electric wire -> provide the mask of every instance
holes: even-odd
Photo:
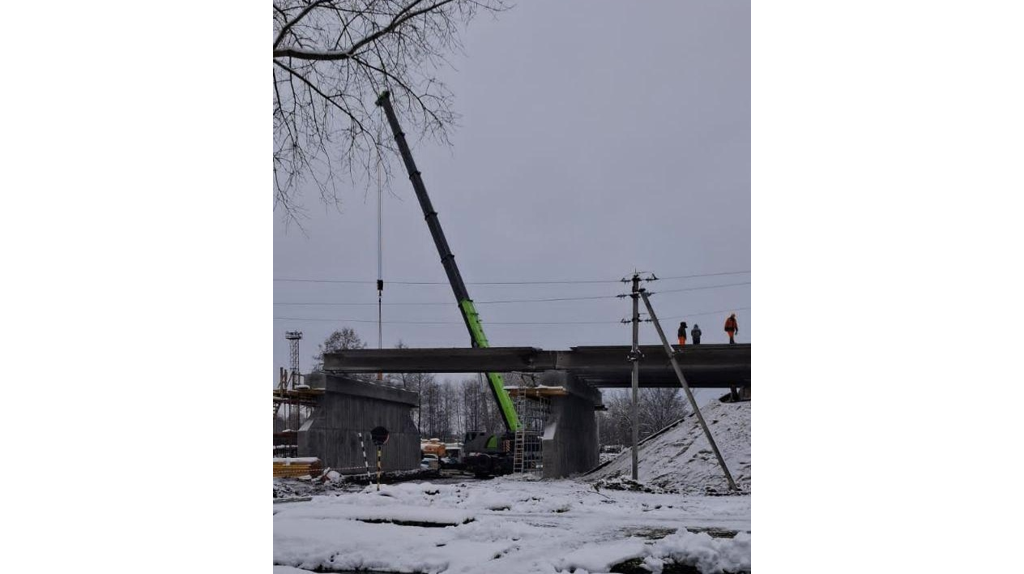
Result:
[[[603,320],[601,321],[486,321],[485,325],[580,325],[613,324],[621,323],[621,320]],[[376,323],[376,320],[368,320],[354,319],[279,317],[275,316],[274,320],[327,322],[344,323]],[[466,323],[459,321],[384,321],[384,324],[405,325],[463,325]],[[664,317],[663,319],[671,319],[704,316],[750,309],[750,307],[734,307],[727,309]]]
[[[737,283],[721,285],[707,286],[683,288],[667,290],[649,291],[648,295],[672,293],[692,291],[699,290],[722,287],[729,287],[736,286],[749,285],[752,283],[748,281],[748,282]]]
[[[467,285],[489,285],[494,286],[574,284],[604,284],[621,283],[622,279],[598,280],[582,279],[580,280],[549,280],[527,281],[498,281],[466,282]],[[374,281],[356,280],[294,278],[274,278],[274,282],[317,283],[340,284],[372,284]],[[736,271],[663,277],[659,277],[658,280],[675,280],[717,276],[749,274],[749,270]],[[401,285],[442,285],[447,286],[451,284],[444,281],[389,281],[390,284]]]
[[[535,303],[578,301],[588,300],[617,299],[628,297],[628,294],[619,294],[617,295],[608,295],[573,297],[539,298],[495,300],[474,300],[475,304],[489,305],[494,304]],[[376,303],[350,302],[275,302],[274,305],[285,306],[361,306],[376,305]],[[742,282],[725,284],[691,287],[679,289],[652,291],[648,295],[685,292],[748,285],[752,282]],[[443,302],[400,302],[383,304],[390,306],[412,306],[457,305],[451,301]]]

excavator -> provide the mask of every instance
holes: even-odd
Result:
[[[389,91],[383,91],[375,103],[383,109],[404,163],[453,292],[459,309],[470,335],[472,347],[487,348],[489,344],[476,309],[462,278],[435,211],[391,103]],[[513,450],[516,433],[522,428],[511,399],[505,387],[503,377],[497,373],[485,373],[491,392],[498,405],[505,428],[505,433],[491,434],[475,431],[466,434],[463,447],[463,460],[468,470],[480,477],[511,473],[513,469]],[[539,440],[532,436],[527,440]]]

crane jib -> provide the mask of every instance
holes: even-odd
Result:
[[[497,373],[487,373],[488,381],[494,397],[498,403],[509,430],[514,431],[519,429],[520,424],[510,397],[504,387],[503,377]],[[467,299],[459,302],[460,307],[471,335],[474,347],[487,348],[489,344],[480,322],[478,314],[472,301]]]
[[[490,347],[484,332],[479,317],[460,274],[439,222],[438,216],[431,203],[420,173],[416,166],[405,138],[390,102],[390,95],[388,91],[384,91],[375,103],[383,108],[423,212],[433,240],[441,258],[442,263],[470,334],[473,346],[483,348]],[[490,388],[499,408],[508,431],[517,431],[520,425],[517,415],[500,374],[494,373],[487,373]]]

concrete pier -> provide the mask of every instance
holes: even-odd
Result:
[[[550,411],[542,438],[543,478],[562,478],[586,472],[597,466],[599,461],[598,430],[595,409],[602,404],[600,392],[564,371],[547,371],[542,374],[539,383],[544,386],[559,386],[567,390],[567,395],[550,397]]]
[[[416,393],[336,375],[316,373],[306,377],[307,384],[315,388],[325,388],[312,417],[303,424],[298,433],[298,457],[319,457],[324,466],[344,474],[358,474],[366,471],[359,433],[361,433],[370,470],[376,473],[376,449],[369,436],[370,430],[378,426],[384,426],[390,433],[389,439],[382,451],[382,467],[384,471],[411,470],[418,469],[420,461],[420,438],[410,412],[419,403]]]

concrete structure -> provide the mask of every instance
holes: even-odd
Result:
[[[382,466],[384,471],[410,470],[418,469],[420,461],[420,437],[410,412],[418,403],[417,393],[330,374],[316,373],[308,376],[306,380],[311,387],[324,389],[312,417],[303,424],[298,433],[298,457],[319,457],[325,466],[344,474],[356,474],[366,472],[360,434],[371,471],[376,472],[376,449],[369,436],[370,429],[383,425],[389,432],[389,439],[382,452]]]
[[[596,388],[631,387],[631,364],[628,360],[630,346],[581,346],[565,351],[549,351],[528,347],[386,349],[343,350],[325,355],[325,369],[332,372],[347,373],[403,372],[412,373],[540,372],[550,370],[561,370]],[[749,387],[751,380],[751,344],[702,345],[687,346],[677,359],[690,388],[712,388]],[[678,387],[679,383],[664,349],[661,345],[640,346],[641,354],[639,383],[641,387]]]
[[[627,360],[632,347],[626,346],[574,347],[567,351],[547,351],[530,347],[393,349],[342,350],[324,355],[325,370],[336,373],[420,373],[541,372],[540,385],[564,388],[566,393],[549,393],[551,406],[543,437],[543,477],[548,478],[564,477],[588,471],[598,465],[598,439],[595,409],[603,408],[599,388],[621,388],[631,386],[632,363]],[[747,388],[748,397],[751,378],[751,348],[750,344],[687,346],[676,358],[690,388]],[[663,345],[641,346],[639,382],[640,387],[680,387],[679,383]]]
[[[563,371],[547,371],[540,376],[539,384],[545,386],[560,386],[568,392],[565,396],[550,396],[550,412],[542,438],[542,477],[547,478],[560,478],[587,472],[599,464],[599,449],[598,430],[595,412],[602,404],[600,392]]]

